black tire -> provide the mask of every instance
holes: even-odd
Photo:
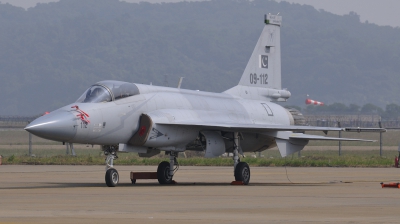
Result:
[[[107,170],[105,176],[106,185],[109,187],[114,187],[118,184],[119,180],[119,175],[116,169],[112,168],[111,168]]]
[[[131,179],[132,184],[136,184],[136,179]]]
[[[236,182],[237,181],[242,181],[244,185],[248,185],[250,180],[250,169],[247,163],[243,162],[239,162],[236,167],[235,170],[234,174]]]
[[[161,184],[171,184],[173,176],[171,176],[169,175],[170,167],[170,163],[166,161],[162,161],[158,166],[157,173],[158,182]]]

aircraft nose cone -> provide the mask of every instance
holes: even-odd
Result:
[[[39,137],[51,140],[58,141],[63,141],[63,142],[71,140],[75,136],[76,132],[76,117],[71,112],[65,111],[55,111],[53,112],[38,118],[25,127],[25,130]]]

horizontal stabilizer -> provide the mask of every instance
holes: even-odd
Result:
[[[277,145],[279,149],[281,156],[284,157],[291,154],[299,151],[303,149],[305,145],[310,141],[308,140],[319,140],[342,141],[353,141],[372,142],[376,142],[373,140],[356,139],[346,138],[342,138],[328,137],[315,135],[311,135],[299,133],[294,133],[290,131],[273,131],[275,132],[271,132],[263,133],[269,136],[274,137]]]
[[[342,138],[330,137],[314,135],[310,135],[298,133],[294,133],[290,136],[288,137],[291,139],[299,139],[316,140],[322,140],[339,141],[354,141],[371,142],[377,142],[374,140],[356,139],[348,138]]]
[[[347,132],[386,132],[387,130],[383,128],[368,128],[352,127],[347,127],[343,129]]]

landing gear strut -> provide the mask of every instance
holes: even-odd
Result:
[[[106,185],[109,187],[114,187],[118,184],[119,180],[119,175],[116,169],[114,168],[113,167],[113,160],[118,158],[116,151],[117,151],[117,148],[113,146],[110,146],[105,149],[104,150],[104,154],[107,156],[105,162],[106,165],[105,170],[106,170],[105,179]]]
[[[174,183],[173,178],[174,173],[179,169],[179,165],[176,158],[178,157],[178,152],[169,152],[170,156],[170,162],[164,161],[159,164],[157,171],[157,178],[160,184],[169,184]]]
[[[71,155],[73,156],[77,156],[76,155],[74,148],[73,143],[66,143],[66,155],[69,155],[69,151],[71,151]]]
[[[240,162],[239,153],[239,134],[238,132],[234,132],[234,148],[233,153],[234,167],[234,171],[235,181],[241,181],[244,185],[248,185],[250,180],[250,169],[247,163],[245,162]]]

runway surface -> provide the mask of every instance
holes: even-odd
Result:
[[[249,186],[234,186],[228,185],[233,179],[232,167],[181,167],[174,178],[179,184],[162,186],[155,180],[138,180],[136,185],[130,184],[129,171],[156,171],[156,166],[116,166],[120,175],[120,185],[114,188],[106,187],[104,181],[104,166],[37,166],[1,165],[0,170],[0,223],[175,223],[314,223],[397,223],[400,218],[400,188],[381,189],[380,182],[399,182],[400,169],[390,168],[303,168],[287,167],[287,175],[284,167],[251,167],[251,182]]]

